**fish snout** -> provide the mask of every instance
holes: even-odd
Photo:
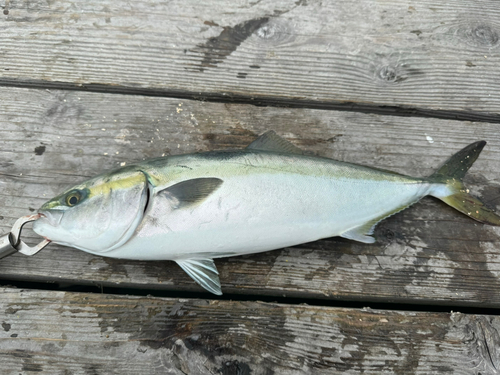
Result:
[[[50,225],[55,227],[59,225],[61,221],[64,214],[64,212],[60,210],[40,210],[38,211],[41,216],[42,217],[38,220],[47,221]]]

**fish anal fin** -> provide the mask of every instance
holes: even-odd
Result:
[[[303,154],[302,150],[288,141],[278,135],[272,130],[266,132],[260,136],[249,145],[248,144],[247,149],[276,152],[285,153]]]
[[[368,221],[341,234],[341,237],[365,243],[375,243],[376,239],[372,236],[374,232],[375,228],[379,222],[395,214],[400,212],[409,207],[418,201],[419,199],[415,200],[398,207],[391,211],[385,213],[374,219]]]
[[[180,182],[165,189],[161,190],[158,194],[163,196],[173,201],[175,208],[179,208],[200,203],[204,200],[219,188],[223,181],[218,178],[196,178]]]
[[[341,237],[360,242],[367,243],[374,243],[375,239],[372,235],[376,225],[380,221],[371,221],[359,226],[354,228],[341,234]]]
[[[221,287],[217,269],[214,263],[213,259],[205,258],[207,259],[188,259],[176,260],[176,263],[195,281],[206,290],[217,295],[222,295]]]

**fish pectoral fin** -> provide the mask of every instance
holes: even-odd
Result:
[[[179,208],[200,203],[204,200],[219,188],[223,182],[223,180],[216,178],[195,178],[178,183],[158,192],[158,196],[163,196],[172,201],[173,201],[175,208]]]
[[[221,287],[217,269],[214,263],[213,259],[182,259],[175,262],[196,282],[205,289],[214,294],[218,295],[222,295]]]
[[[341,237],[361,242],[366,243],[374,243],[375,239],[372,235],[375,227],[379,221],[373,222],[372,221],[357,227],[345,232],[340,235]]]
[[[247,149],[276,152],[285,153],[303,154],[302,150],[288,141],[276,134],[274,131],[271,130],[266,132],[260,136],[249,145],[248,144]]]

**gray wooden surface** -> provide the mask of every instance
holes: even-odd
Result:
[[[500,364],[498,352],[500,321],[498,317],[483,315],[465,315],[458,313],[424,313],[332,308],[305,305],[295,306],[256,302],[187,300],[56,292],[0,289],[0,361],[3,374],[36,373],[59,374],[142,374],[200,375],[211,374],[234,375],[362,374],[496,374]]]
[[[484,139],[489,142],[467,178],[470,188],[494,208],[500,203],[500,137],[497,124],[383,116],[343,112],[302,109],[266,108],[139,96],[5,88],[0,90],[0,97],[4,110],[0,115],[0,144],[2,229],[7,232],[15,219],[28,213],[66,187],[102,171],[156,156],[245,146],[267,129],[273,129],[308,152],[418,176],[429,175],[453,153],[474,140]],[[376,231],[377,243],[370,245],[334,238],[267,253],[216,260],[224,293],[352,300],[409,302],[499,307],[500,301],[497,291],[500,284],[500,232],[498,228],[477,223],[434,199],[426,198],[419,204],[381,223]],[[0,261],[0,277],[13,280],[51,281],[153,289],[203,291],[174,262],[139,262],[98,257],[76,250],[52,245],[33,257],[16,255]],[[33,234],[32,243],[39,239]]]
[[[147,1],[7,0],[0,7],[0,231],[8,231],[16,218],[31,212],[66,187],[101,172],[156,156],[243,147],[270,128],[309,153],[419,176],[429,175],[455,151],[481,138],[489,142],[465,180],[471,191],[500,213],[500,54],[498,1],[335,1],[325,0]],[[499,339],[500,229],[479,224],[432,198],[427,199],[379,224],[375,233],[378,242],[370,245],[334,238],[261,254],[216,260],[224,294],[239,301],[219,300],[203,291],[172,262],[140,262],[102,258],[53,244],[34,257],[16,255],[0,261],[0,374],[240,374],[500,374]],[[207,299],[179,299],[67,292],[97,284],[104,292],[194,297]],[[40,240],[29,229],[24,234],[29,243]],[[355,309],[377,303],[384,310]],[[28,286],[34,290],[12,289],[5,285]],[[279,300],[284,304],[264,303],[257,300]],[[334,304],[348,308],[323,307]]]
[[[3,5],[1,45],[3,69],[0,84],[44,85],[112,90],[144,91],[223,98],[235,97],[246,100],[291,101],[326,105],[353,103],[363,106],[408,108],[447,113],[477,114],[490,119],[499,119],[500,43],[500,11],[496,0],[463,0],[451,2],[440,0],[415,2],[406,0],[377,1],[267,0],[258,1],[240,0],[204,2],[195,0],[160,1],[77,0],[33,1],[10,0]]]

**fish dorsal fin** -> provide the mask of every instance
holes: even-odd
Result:
[[[196,282],[205,289],[214,294],[218,295],[222,295],[221,287],[217,269],[212,259],[182,259],[175,262]]]
[[[216,178],[195,178],[178,183],[160,191],[158,194],[167,198],[172,201],[175,208],[180,208],[197,204],[204,200],[220,187],[223,181],[223,180]]]
[[[288,141],[278,135],[272,130],[270,130],[260,136],[249,145],[248,144],[247,149],[266,151],[285,153],[303,154],[302,150]]]

